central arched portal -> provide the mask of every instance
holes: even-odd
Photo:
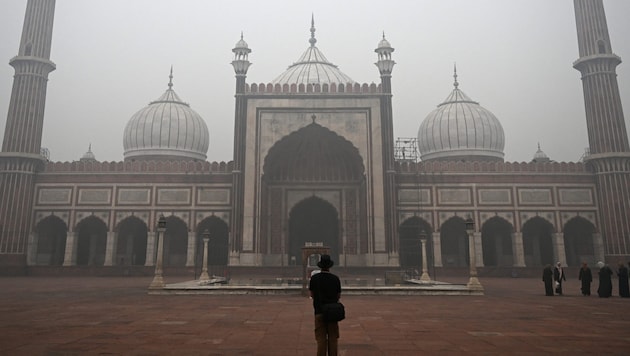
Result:
[[[305,243],[320,243],[330,248],[331,256],[337,265],[345,266],[362,263],[360,256],[368,252],[368,218],[370,211],[367,194],[368,189],[363,160],[357,148],[348,140],[327,128],[316,123],[312,123],[282,138],[271,147],[264,161],[261,189],[260,234],[257,247],[262,256],[263,264],[272,265],[300,265],[302,261],[301,250]]]
[[[330,254],[332,259],[339,264],[339,223],[338,214],[336,210],[331,204],[320,198],[314,197],[310,197],[297,204],[291,211],[289,217],[289,250],[291,262],[295,259],[295,263],[298,265],[302,264],[302,248],[308,243],[319,243],[330,248]]]

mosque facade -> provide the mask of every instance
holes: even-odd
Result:
[[[157,237],[164,238],[164,266],[196,268],[202,263],[203,237],[210,237],[208,246],[209,264],[216,266],[280,267],[303,264],[301,250],[304,246],[329,246],[333,260],[343,267],[416,268],[422,259],[421,240],[426,244],[428,264],[437,267],[466,267],[472,250],[477,267],[533,268],[559,261],[570,266],[602,260],[613,261],[630,259],[630,153],[615,69],[621,61],[612,51],[602,0],[575,0],[579,55],[574,67],[582,73],[590,152],[581,162],[555,163],[539,148],[530,163],[505,162],[503,150],[506,139],[499,118],[463,92],[455,70],[453,89],[421,123],[417,137],[420,161],[396,156],[392,111],[394,49],[384,35],[375,49],[380,80],[378,84],[355,83],[319,50],[313,21],[308,47],[298,59],[269,83],[247,83],[251,49],[242,36],[233,49],[235,80],[234,157],[229,163],[208,161],[209,134],[204,119],[175,93],[172,72],[166,92],[131,117],[123,132],[124,158],[121,162],[99,162],[90,148],[78,162],[50,162],[40,151],[48,74],[56,68],[50,57],[55,0],[29,0],[18,55],[9,62],[16,70],[0,161],[0,264],[6,270],[21,271],[33,266],[155,266]],[[160,237],[156,225],[161,216],[166,219],[166,229]],[[466,221],[475,223],[472,233],[466,229]]]

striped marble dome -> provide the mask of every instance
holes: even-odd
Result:
[[[420,126],[418,133],[418,147],[422,160],[488,161],[504,161],[504,131],[501,124],[495,115],[472,100],[458,88],[457,76],[455,72],[454,89],[444,102],[428,115]]]
[[[172,88],[172,71],[171,73],[168,88],[163,95],[133,115],[125,127],[123,140],[125,160],[205,160],[209,144],[209,132],[206,124],[199,114],[190,108],[189,104],[182,101]]]
[[[272,84],[330,84],[334,83],[339,84],[355,83],[351,78],[339,70],[337,66],[327,60],[323,53],[315,46],[316,43],[314,21],[312,18],[311,29],[311,37],[309,40],[310,46],[295,63],[289,66],[287,70],[273,80]]]

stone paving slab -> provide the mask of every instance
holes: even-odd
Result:
[[[148,295],[147,290],[151,278],[6,277],[0,279],[0,355],[314,355],[315,349],[311,300],[302,296],[218,295]],[[615,297],[605,299],[580,296],[578,281],[567,281],[564,296],[545,297],[542,282],[537,279],[508,279],[482,278],[486,296],[341,296],[347,310],[347,319],[341,322],[340,355],[367,355],[500,354],[601,354],[624,355],[630,353],[630,299]],[[451,283],[465,283],[465,278],[454,278]]]

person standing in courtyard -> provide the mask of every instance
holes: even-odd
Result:
[[[618,266],[617,277],[618,275],[619,296],[626,298],[630,297],[630,294],[628,269],[623,262],[620,262]]]
[[[543,280],[545,287],[545,295],[548,296],[552,296],[554,295],[553,288],[553,273],[552,268],[550,264],[547,264],[543,270],[542,280]]]
[[[322,271],[312,276],[309,283],[310,294],[313,301],[313,305],[315,317],[315,336],[317,343],[317,356],[336,356],[338,351],[339,326],[337,322],[326,322],[323,317],[323,305],[329,303],[335,303],[339,301],[341,293],[341,284],[339,278],[335,275],[329,272],[334,263],[329,255],[325,254],[321,256],[317,265]]]
[[[566,277],[564,273],[563,269],[561,266],[561,262],[557,262],[556,266],[554,269],[553,274],[554,280],[556,283],[556,292],[558,295],[562,295],[562,285],[563,281],[566,281]]]
[[[601,261],[596,264],[600,269],[598,273],[599,277],[598,295],[602,298],[606,298],[611,297],[612,293],[612,275],[613,273],[611,269]]]
[[[581,291],[583,296],[590,296],[591,292],[592,273],[586,262],[583,262],[581,268],[579,272],[579,279],[581,282]]]

